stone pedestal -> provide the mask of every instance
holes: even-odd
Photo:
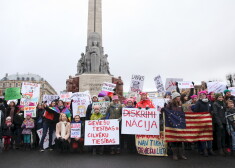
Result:
[[[106,74],[83,74],[78,76],[79,78],[79,92],[83,92],[89,89],[91,97],[93,95],[98,95],[98,94],[101,90],[103,83],[106,82],[112,83],[112,80],[113,76]]]

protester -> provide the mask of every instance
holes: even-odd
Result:
[[[5,120],[5,119],[6,115],[5,117],[6,113],[6,107],[4,105],[4,101],[1,97],[0,100],[0,112],[1,110],[4,118],[1,119]]]
[[[68,122],[68,119],[66,114],[65,113],[61,113],[60,116],[60,122],[56,124],[56,140],[55,138],[56,149],[62,151],[60,152],[65,152],[69,151],[70,134],[71,129],[70,126],[70,122]]]
[[[91,115],[92,109],[92,105],[94,102],[98,102],[98,96],[94,95],[92,97],[92,103],[88,105],[86,113],[86,120],[90,120],[90,118],[92,114]]]
[[[224,97],[225,101],[230,100],[232,100],[235,104],[235,95],[234,97],[231,93],[231,90],[227,90],[229,89],[225,90],[224,91],[225,99]]]
[[[15,148],[18,149],[20,148],[22,141],[22,129],[21,127],[24,120],[24,106],[20,105],[19,104],[18,109],[17,113],[14,116],[14,120],[13,118],[14,124],[13,122],[14,126],[14,134]]]
[[[30,113],[28,114],[26,114],[26,118],[23,122],[21,128],[22,126],[23,131],[22,132],[24,140],[24,149],[27,150],[25,149],[30,149],[31,147],[31,142],[32,144],[31,139],[32,129],[33,129],[35,125],[34,124],[34,120],[32,118],[32,114]]]
[[[141,92],[140,95],[141,97],[141,101],[137,103],[136,108],[140,108],[138,109],[144,108],[148,109],[151,108],[155,108],[151,100],[147,97],[147,93],[145,92]]]
[[[18,107],[16,107],[20,105],[20,98],[17,103],[17,105],[14,101],[10,101],[9,106],[5,100],[4,103],[4,104],[6,108],[6,112],[5,116],[10,116],[13,123],[14,121],[14,116],[17,112],[18,111]]]
[[[4,126],[4,120],[5,116],[4,118],[4,113],[1,109],[0,111],[0,144],[2,144],[3,128]],[[2,145],[0,145],[0,153],[2,150]]]
[[[3,127],[3,132],[4,146],[4,150],[7,151],[10,149],[11,142],[13,134],[14,124],[13,124],[10,116],[9,115],[6,119],[5,123]]]

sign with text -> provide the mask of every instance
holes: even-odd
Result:
[[[130,92],[136,92],[138,93],[143,91],[144,78],[146,77],[139,75],[132,75],[131,84],[130,88]]]
[[[108,92],[112,92],[113,93],[116,86],[116,84],[105,82],[104,82],[101,90],[104,91]]]
[[[226,83],[222,82],[207,82],[207,85],[208,93],[212,92],[219,93],[223,93],[224,91],[224,90],[228,89],[226,87]]]
[[[26,105],[27,106],[31,102],[35,104],[37,104],[39,100],[40,92],[40,84],[34,83],[30,83],[24,82],[23,81],[21,90],[22,96],[20,104],[22,105]]]
[[[154,78],[154,79],[157,90],[158,93],[164,93],[165,91],[163,83],[160,75],[159,75]]]
[[[21,98],[20,89],[19,87],[15,87],[13,88],[7,88],[5,91],[5,100],[11,100],[20,99]]]
[[[164,135],[164,134],[162,131],[161,134],[159,136],[147,135],[136,135],[136,144],[137,152],[140,154],[150,156],[167,156],[167,142],[165,142]]]
[[[235,96],[235,87],[230,87],[229,90],[230,90],[232,95]]]
[[[43,101],[45,102],[46,101],[48,105],[52,103],[51,102],[57,99],[59,99],[59,95],[43,95]]]
[[[192,88],[194,88],[193,83],[189,81],[178,81],[178,85],[179,89]]]
[[[71,123],[71,138],[80,138],[81,136],[81,123]]]
[[[110,120],[86,120],[85,123],[85,141],[84,145],[118,145],[119,143],[119,121],[116,119],[112,119]]]
[[[31,114],[32,118],[36,117],[36,106],[25,106],[24,109],[24,117],[25,119],[27,114]]]
[[[71,100],[72,92],[62,92],[60,95],[60,100],[63,100],[65,102],[70,102]]]
[[[123,108],[122,113],[122,134],[131,134],[150,135],[159,135],[159,129],[160,131],[159,124],[159,112],[155,109],[151,109],[145,110],[147,109],[128,108]]]
[[[166,91],[170,92],[175,91],[176,91],[176,82],[183,81],[183,79],[181,78],[167,78],[166,81],[165,87]]]
[[[94,105],[98,105],[102,108],[100,110],[101,114],[105,116],[108,108],[110,106],[110,102],[108,101],[105,101],[101,102],[93,102],[92,107],[96,106]],[[94,112],[93,108],[92,110],[92,114]]]

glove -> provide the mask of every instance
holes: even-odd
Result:
[[[145,109],[147,110],[151,108],[147,107]]]
[[[141,109],[141,107],[138,107],[138,109]]]

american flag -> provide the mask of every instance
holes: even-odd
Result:
[[[212,141],[213,139],[213,135],[212,118],[211,114],[208,112],[196,112],[198,113],[190,112],[181,112],[165,109],[165,137],[167,142],[187,142],[208,141]]]

